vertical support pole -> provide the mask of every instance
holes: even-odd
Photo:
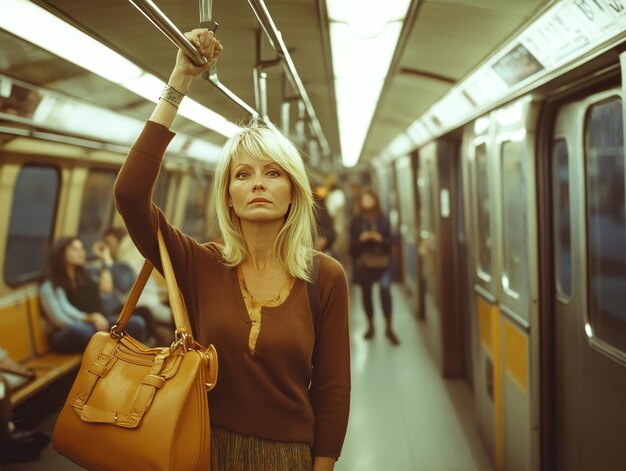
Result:
[[[268,118],[267,101],[267,72],[260,72],[258,78],[258,86],[260,99],[259,100],[259,107],[258,111],[263,118]]]
[[[255,106],[256,110],[260,112],[261,116],[265,117],[264,113],[261,112],[261,100],[262,102],[261,93],[260,81],[261,67],[260,65],[261,61],[261,51],[262,47],[261,42],[262,39],[261,34],[261,30],[257,29],[255,32],[255,62],[256,64],[253,70],[254,96],[255,94]]]
[[[285,72],[281,76],[282,94],[281,117],[281,128],[287,137],[291,137],[290,122],[291,105],[290,100],[286,97],[288,96],[286,88],[287,82]]]
[[[289,101],[284,101],[281,106],[281,128],[286,136],[290,137],[290,116],[291,106]]]
[[[306,116],[306,109],[305,104],[302,100],[298,100],[298,118],[296,126],[296,140],[299,146],[303,146],[306,140],[306,134],[305,132],[306,124],[305,120]]]
[[[316,138],[311,137],[309,140],[309,149],[308,151],[310,160],[310,164],[315,167],[320,167],[319,144]]]
[[[200,23],[209,23],[212,19],[212,0],[199,0],[199,13]]]

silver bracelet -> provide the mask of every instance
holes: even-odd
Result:
[[[167,84],[161,93],[160,98],[170,103],[174,106],[178,108],[181,102],[185,95],[179,92],[174,88],[168,84]]]

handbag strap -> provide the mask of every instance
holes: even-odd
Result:
[[[314,330],[314,343],[312,360],[313,364],[316,363],[317,355],[318,335],[319,337],[320,308],[318,288],[319,282],[319,254],[316,253],[313,258],[311,272],[311,281],[307,283],[307,289]]]
[[[193,345],[192,332],[186,308],[180,291],[178,287],[170,259],[161,230],[159,228],[158,233],[158,242],[163,274],[165,279],[173,317],[176,328],[177,338],[182,339],[189,338],[189,346]],[[116,322],[111,331],[111,333],[120,337],[126,326],[128,321],[135,309],[140,296],[153,270],[153,265],[147,260],[146,260],[135,282]]]
[[[319,273],[319,255],[316,253],[313,258],[311,272],[311,281],[307,283],[307,289],[310,307],[315,333],[315,338],[317,339],[319,328],[319,297],[318,293]]]

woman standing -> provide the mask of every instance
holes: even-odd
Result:
[[[212,470],[332,470],[342,447],[348,420],[350,385],[347,282],[341,265],[331,258],[319,253],[319,317],[313,322],[307,291],[314,256],[312,231],[314,222],[312,196],[302,159],[294,145],[274,128],[257,121],[235,134],[225,145],[215,173],[216,208],[225,246],[212,243],[201,245],[172,226],[150,199],[166,147],[175,134],[168,129],[194,77],[202,72],[179,51],[176,64],[161,99],[128,156],[115,185],[116,204],[137,247],[157,268],[161,268],[156,231],[162,230],[177,279],[193,324],[196,339],[203,345],[214,344],[220,356],[220,379],[209,395],[212,429]],[[210,31],[198,29],[186,34],[209,61],[206,67],[212,66],[223,49]]]
[[[350,223],[351,251],[354,262],[354,281],[361,285],[363,303],[368,322],[368,329],[363,337],[367,340],[373,338],[375,332],[372,296],[372,288],[374,283],[378,282],[380,287],[380,295],[384,317],[386,322],[386,336],[393,345],[399,345],[399,340],[392,327],[392,302],[390,290],[391,278],[390,270],[391,250],[391,236],[389,222],[382,212],[377,194],[370,188],[364,188],[358,198],[358,211]]]

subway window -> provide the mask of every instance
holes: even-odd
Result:
[[[527,217],[527,189],[523,163],[524,153],[524,141],[506,141],[501,144],[501,184],[502,206],[503,236],[503,285],[507,292],[517,298],[526,299],[528,290]],[[527,310],[522,310],[523,316]]]
[[[111,226],[113,216],[115,210],[113,198],[113,188],[116,177],[115,171],[101,170],[90,170],[85,183],[81,208],[78,234],[84,244],[88,254],[92,255],[91,248],[93,243],[101,238],[103,233]]]
[[[476,216],[477,220],[476,222],[478,246],[478,255],[479,272],[490,278],[491,273],[492,249],[491,218],[491,200],[489,188],[488,169],[488,159],[486,146],[484,143],[477,146],[475,150],[476,172],[475,198]]]
[[[207,207],[210,194],[209,191],[211,187],[211,180],[208,176],[190,178],[184,217],[182,231],[200,242],[206,241],[207,235],[206,218],[207,220]]]
[[[553,177],[553,194],[554,254],[557,293],[568,298],[571,294],[571,211],[569,185],[570,178],[569,169],[569,155],[566,139],[556,139],[553,144],[552,151]]]
[[[626,352],[626,257],[626,233],[625,212],[623,128],[622,105],[620,98],[615,97],[590,106],[587,112],[585,126],[585,159],[586,169],[588,290],[589,316],[594,336],[621,350]]]
[[[5,258],[4,273],[5,282],[9,285],[15,285],[38,278],[43,274],[54,225],[54,220],[60,184],[60,176],[57,168],[35,165],[27,165],[22,168],[16,180],[11,210]]]

